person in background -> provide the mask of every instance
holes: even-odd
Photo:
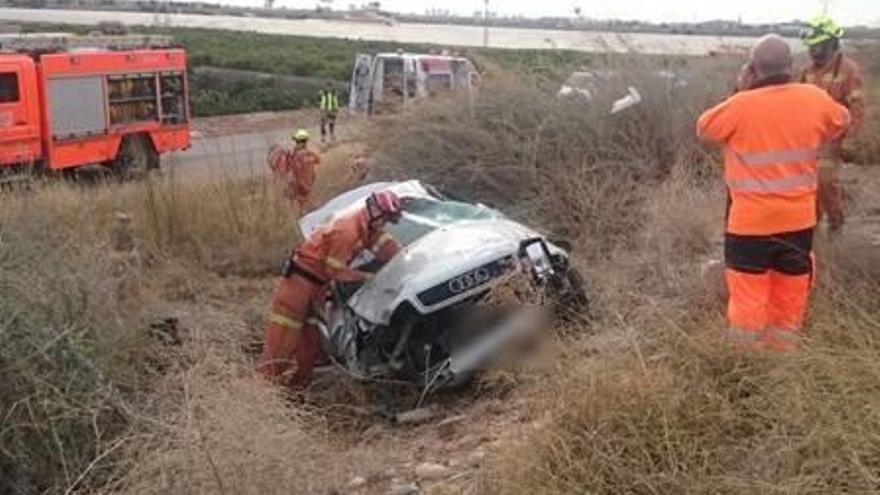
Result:
[[[333,83],[328,81],[325,88],[320,93],[319,98],[320,120],[321,140],[322,144],[326,143],[329,139],[330,142],[335,142],[336,138],[335,132],[338,113],[340,108],[338,95],[336,91],[333,87]]]
[[[857,63],[842,52],[840,43],[845,30],[828,16],[819,16],[808,22],[801,35],[802,40],[808,47],[811,64],[803,69],[800,75],[800,82],[815,85],[827,92],[834,100],[848,109],[853,119],[849,134],[855,133],[865,119],[866,107],[861,71]],[[845,217],[841,176],[843,161],[843,135],[826,148],[819,163],[819,191],[818,214],[820,222],[824,214],[828,215],[829,228],[832,233],[839,231],[844,223]]]
[[[700,139],[724,146],[724,175],[730,197],[725,238],[725,275],[728,291],[728,341],[752,350],[792,351],[798,348],[813,276],[813,235],[817,220],[818,161],[822,148],[844,135],[850,123],[850,112],[820,89],[812,85],[792,83],[793,60],[789,44],[777,34],[762,37],[752,50],[748,70],[751,78],[748,90],[738,92],[702,115],[697,122],[697,133]]]
[[[312,151],[308,147],[310,136],[309,132],[304,129],[299,129],[291,136],[295,144],[293,149],[283,149],[277,146],[270,149],[268,159],[270,168],[278,180],[283,184],[285,197],[297,205],[301,213],[307,213],[314,208],[312,194],[316,177],[316,168],[321,159]]]

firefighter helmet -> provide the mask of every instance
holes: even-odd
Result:
[[[402,203],[398,195],[390,191],[380,191],[372,194],[367,198],[366,203],[367,209],[371,219],[384,219],[393,223],[400,219],[402,212]]]
[[[814,18],[807,22],[805,27],[801,32],[801,38],[807,46],[815,46],[830,40],[838,40],[843,37],[845,30],[832,19],[826,15],[822,15]]]
[[[297,142],[304,142],[310,140],[310,135],[308,131],[304,129],[299,129],[292,135],[292,139]]]

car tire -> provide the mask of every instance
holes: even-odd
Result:
[[[590,307],[590,302],[589,294],[585,280],[581,273],[573,268],[567,267],[558,282],[555,288],[556,312],[561,318],[571,320],[584,320],[589,319]]]

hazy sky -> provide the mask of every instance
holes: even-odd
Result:
[[[747,22],[776,21],[810,17],[820,12],[822,1],[818,0],[489,0],[491,9],[506,14],[520,14],[530,16],[548,16],[571,15],[575,7],[580,7],[585,16],[593,18],[610,18],[667,21],[671,20],[694,21],[709,19],[742,19]],[[382,7],[392,11],[421,13],[430,8],[446,9],[456,13],[469,15],[483,7],[483,0],[382,0]],[[880,24],[880,0],[829,0],[831,13],[847,24]],[[318,4],[320,0],[276,0],[277,5],[311,8]],[[364,0],[329,0],[336,9],[343,9],[352,4],[362,4]],[[261,5],[263,0],[213,0],[218,2],[242,5]]]

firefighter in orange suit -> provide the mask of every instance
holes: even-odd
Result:
[[[265,339],[265,346],[258,369],[267,379],[295,388],[303,387],[309,383],[313,366],[319,350],[319,334],[315,323],[311,320],[316,306],[322,304],[327,286],[331,281],[350,282],[367,281],[372,274],[348,268],[349,264],[364,250],[370,250],[379,262],[387,262],[397,254],[401,247],[384,229],[388,222],[396,222],[402,214],[401,200],[392,192],[385,191],[372,194],[366,199],[364,207],[340,217],[313,233],[287,260],[275,293]]]
[[[270,149],[268,160],[270,167],[275,175],[283,183],[285,196],[292,202],[297,204],[301,212],[305,213],[313,209],[312,193],[316,176],[315,170],[320,161],[319,157],[307,147],[310,136],[308,131],[300,128],[292,137],[295,143],[293,150],[285,150],[278,148]]]
[[[812,245],[817,216],[818,159],[824,146],[843,136],[850,123],[849,110],[834,101],[827,93],[812,85],[791,83],[792,57],[789,45],[778,35],[767,35],[752,50],[750,68],[755,78],[749,90],[739,92],[703,114],[696,125],[700,139],[724,145],[724,174],[730,196],[725,242],[725,276],[729,289],[728,312],[728,339],[752,349],[787,351],[797,348],[808,301],[812,275]]]
[[[801,35],[803,42],[807,45],[812,63],[801,72],[800,82],[816,85],[826,91],[834,100],[848,108],[852,117],[851,134],[857,131],[865,117],[866,107],[861,71],[857,63],[841,52],[840,41],[844,34],[844,29],[827,16],[820,16],[808,22]],[[843,160],[842,155],[842,138],[832,143],[824,152],[819,164],[819,221],[827,213],[831,232],[838,231],[844,224],[843,190],[841,176]]]

